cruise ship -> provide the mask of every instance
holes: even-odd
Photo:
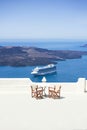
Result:
[[[41,67],[38,67],[34,68],[34,69],[31,73],[31,74],[36,75],[40,76],[38,75],[44,75],[51,74],[56,72],[56,65],[52,64],[49,64],[49,65]]]

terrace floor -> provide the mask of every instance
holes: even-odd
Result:
[[[78,93],[80,92],[73,93],[75,92],[71,90],[71,92],[67,91],[62,91],[61,89],[61,98],[59,99],[53,99],[47,98],[39,100],[34,99],[36,98],[31,98],[31,92],[30,88],[27,88],[26,90],[17,92],[15,88],[15,91],[9,91],[1,89],[0,92],[0,130],[87,130],[87,93]],[[70,86],[69,89],[70,91]]]

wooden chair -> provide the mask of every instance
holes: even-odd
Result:
[[[43,98],[43,96],[44,88],[42,87],[38,87],[38,85],[33,84],[31,87],[31,96],[36,98],[37,99]]]
[[[60,94],[61,86],[57,85],[53,87],[49,87],[48,90],[49,97],[52,98],[57,99],[55,98],[60,98]]]

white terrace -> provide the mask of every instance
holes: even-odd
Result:
[[[77,82],[68,83],[34,83],[37,84],[40,86],[46,86],[46,90],[49,86],[54,86],[52,85],[57,84],[61,85],[61,98],[59,99],[54,99],[48,98],[35,100],[37,99],[31,97],[31,90],[30,86],[32,85],[32,81],[30,79],[26,78],[0,78],[0,130],[50,130],[86,130],[87,128],[87,102],[86,83],[87,85],[85,78],[79,78]]]

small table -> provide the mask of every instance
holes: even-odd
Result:
[[[46,91],[45,93],[46,86],[43,87],[44,95],[45,97],[46,95]]]

